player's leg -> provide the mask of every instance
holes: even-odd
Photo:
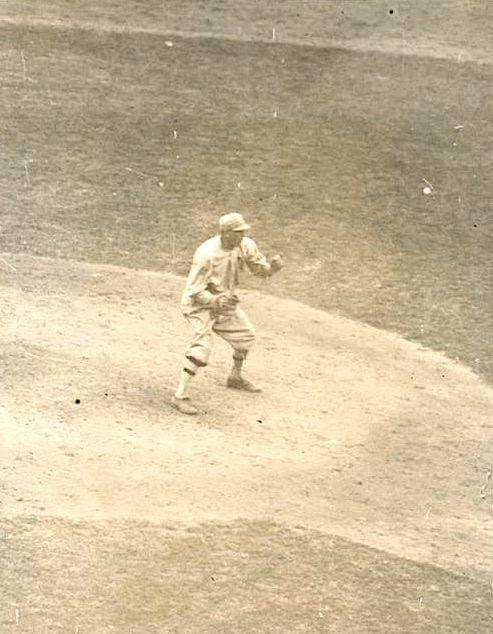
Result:
[[[215,322],[213,328],[214,332],[227,341],[233,349],[233,366],[227,381],[227,386],[233,388],[253,392],[259,392],[259,388],[243,377],[243,366],[249,351],[253,348],[255,341],[255,334],[254,329],[248,318],[242,309],[238,307],[235,312],[230,315],[222,317]]]
[[[197,414],[198,410],[190,401],[188,392],[191,381],[196,375],[199,369],[207,365],[212,345],[212,330],[213,320],[209,311],[205,310],[185,316],[194,329],[194,336],[191,344],[185,356],[185,360],[173,401],[176,408],[183,413],[190,414]]]

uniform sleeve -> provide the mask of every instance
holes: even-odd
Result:
[[[253,239],[245,237],[241,244],[241,250],[243,258],[250,271],[255,275],[261,277],[268,277],[272,274],[270,265],[266,258],[259,250]]]
[[[212,266],[211,259],[204,255],[198,250],[195,254],[188,278],[186,288],[186,293],[196,304],[207,305],[214,299],[214,295],[207,290],[207,286],[209,282]]]

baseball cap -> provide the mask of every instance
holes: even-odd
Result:
[[[221,216],[219,221],[219,225],[221,230],[237,231],[245,231],[251,228],[245,221],[243,217],[240,213],[233,212]]]

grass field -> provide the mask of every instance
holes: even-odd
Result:
[[[2,0],[2,14],[5,19],[60,25],[76,24],[99,29],[138,30],[162,34],[181,33],[190,36],[209,36],[221,39],[288,42],[317,47],[338,46],[362,50],[380,50],[387,53],[426,56],[484,63],[491,62],[490,25],[493,13],[491,4],[482,0],[435,0],[431,3],[424,0],[312,0],[282,0],[239,2],[233,0],[126,0],[125,5],[107,0],[98,3],[93,0],[53,0],[49,3],[32,0]]]
[[[6,589],[11,609],[0,617],[1,632],[149,632],[264,632],[284,634],[288,632],[383,632],[444,633],[471,632],[485,634],[491,630],[491,597],[488,587],[445,571],[381,553],[346,540],[311,531],[290,529],[267,522],[237,522],[227,525],[206,524],[186,531],[181,527],[151,525],[144,522],[117,522],[93,524],[23,517],[0,523],[1,586]],[[60,577],[60,566],[71,572]],[[20,596],[30,603],[19,604]]]
[[[262,43],[173,37],[173,48],[158,34],[2,25],[1,61],[2,71],[0,106],[2,143],[0,196],[2,200],[3,250],[109,262],[185,273],[195,245],[215,229],[216,216],[227,209],[241,208],[252,221],[259,244],[268,251],[283,250],[288,263],[286,273],[267,289],[389,329],[460,358],[485,376],[491,377],[492,314],[490,262],[492,231],[488,197],[491,191],[491,66],[432,59]],[[431,196],[422,195],[425,178],[435,187]]]

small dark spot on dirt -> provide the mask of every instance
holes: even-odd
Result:
[[[211,576],[211,579],[214,583],[216,581],[214,577]]]
[[[108,397],[108,393],[106,392],[104,393],[105,397]]]
[[[389,12],[390,15],[393,15],[394,13],[394,9],[390,9]]]
[[[358,486],[359,485],[362,485],[364,483],[361,481],[357,481]]]
[[[80,399],[78,398],[75,399],[75,404],[78,405],[81,403]]]
[[[476,228],[477,228],[478,225],[477,224],[473,224],[473,227]]]
[[[260,424],[264,423],[263,422],[263,421],[259,419],[256,421]]]

